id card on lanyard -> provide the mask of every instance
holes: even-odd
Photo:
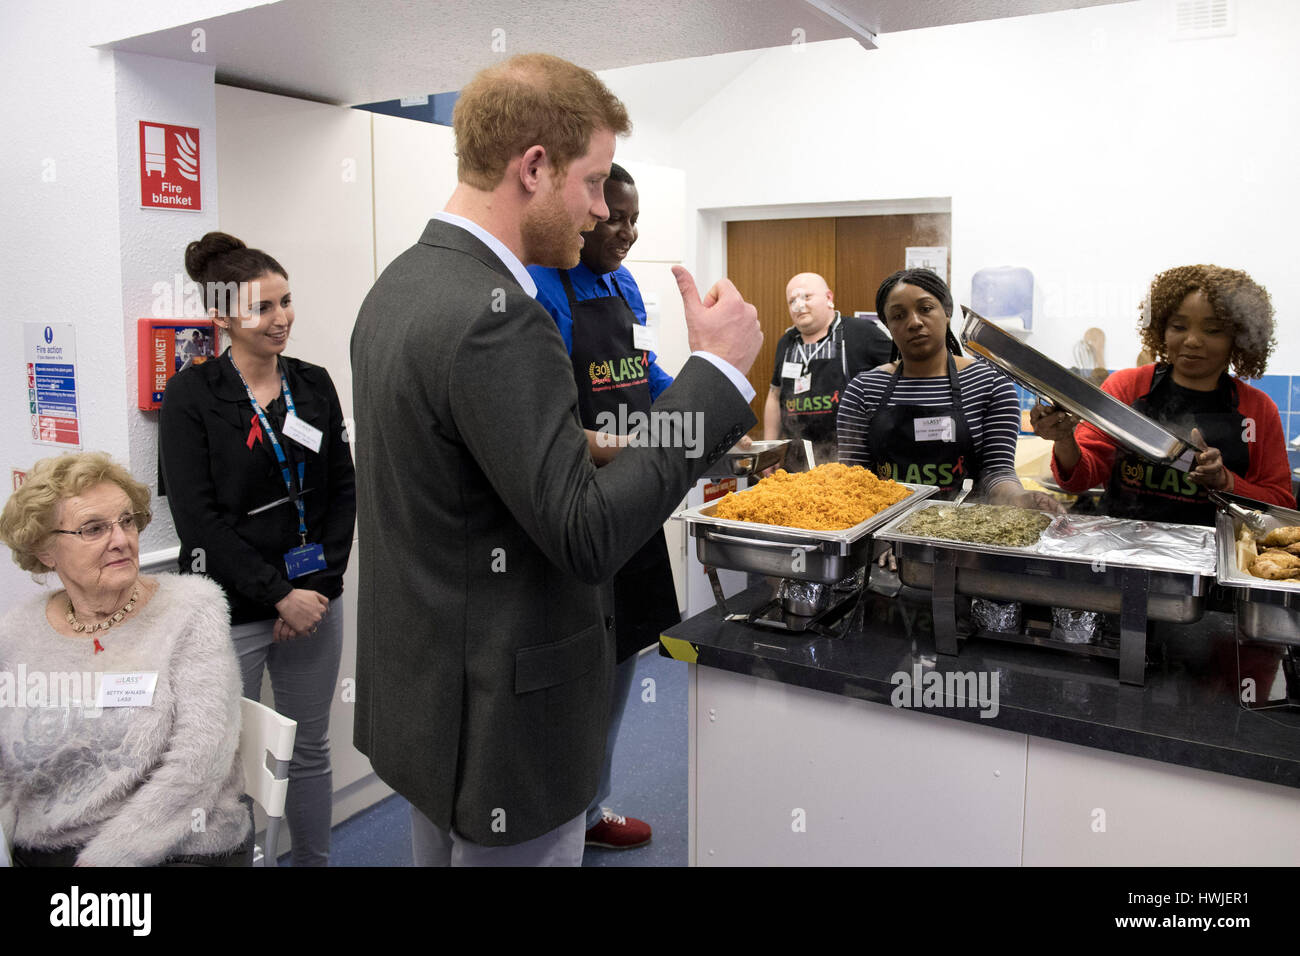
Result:
[[[286,454],[268,418],[230,356],[231,364],[246,390],[250,402],[262,429],[272,446],[288,492],[298,512],[300,545],[286,552],[284,557],[287,576],[291,580],[326,568],[323,547],[320,543],[308,543],[305,510],[299,491],[303,484],[305,473],[305,462],[297,462],[297,483],[293,480]],[[287,412],[286,421],[297,419],[295,406],[286,377],[281,367],[280,374]]]

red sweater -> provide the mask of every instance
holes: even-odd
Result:
[[[1231,493],[1290,508],[1296,505],[1291,489],[1291,474],[1279,412],[1273,401],[1263,392],[1234,377],[1238,398],[1238,413],[1255,422],[1255,440],[1249,443],[1250,466],[1246,475],[1234,474],[1235,485]],[[1053,453],[1052,471],[1061,488],[1072,493],[1110,483],[1116,446],[1110,438],[1089,423],[1083,422],[1076,428],[1075,439],[1082,453],[1080,461],[1068,475],[1064,473]],[[1156,365],[1116,371],[1106,379],[1100,388],[1128,405],[1150,391]]]

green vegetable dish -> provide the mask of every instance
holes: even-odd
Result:
[[[1052,517],[1037,511],[1007,506],[975,505],[962,507],[937,505],[926,508],[911,515],[898,528],[899,532],[917,537],[940,538],[976,543],[1012,547],[1027,547],[1036,543],[1044,529],[1051,523]]]

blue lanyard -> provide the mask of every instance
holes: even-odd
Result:
[[[264,411],[258,403],[234,361],[228,348],[226,354],[245,389],[253,409],[260,421],[261,426],[271,443],[278,461],[287,490],[297,509],[299,517],[299,533],[303,544],[306,544],[307,527],[305,521],[305,508],[293,483],[285,453]],[[287,415],[296,415],[295,405],[283,369],[279,368]],[[298,479],[298,487],[303,486],[305,470],[305,461],[297,462]]]

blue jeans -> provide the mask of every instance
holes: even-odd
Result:
[[[298,723],[290,766],[285,815],[292,841],[292,862],[294,866],[324,866],[328,864],[332,807],[332,776],[329,752],[328,721],[337,682],[343,635],[343,607],[341,597],[332,600],[315,634],[276,643],[272,638],[274,619],[232,626],[231,632],[242,673],[243,696],[260,701],[263,667],[269,667],[274,699],[274,710]]]
[[[613,753],[626,704],[630,695],[639,655],[635,654],[616,666],[614,672],[609,729],[607,735],[604,760],[597,792],[586,813],[586,829],[593,827],[601,820],[602,803],[608,798],[612,790],[611,778]]]

